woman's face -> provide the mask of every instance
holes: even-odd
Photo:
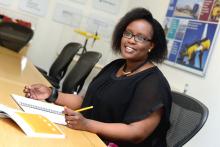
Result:
[[[124,32],[123,36],[121,40],[121,55],[127,60],[135,61],[139,61],[146,60],[148,52],[153,48],[154,44],[150,41],[152,38],[153,34],[153,30],[151,24],[147,22],[147,21],[143,19],[139,19],[132,22],[127,26]]]

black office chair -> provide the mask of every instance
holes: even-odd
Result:
[[[70,43],[68,43],[63,49],[59,55],[53,63],[49,70],[49,73],[48,73],[44,70],[38,67],[37,68],[44,76],[54,87],[58,88],[60,87],[59,84],[61,80],[64,76],[67,70],[69,65],[71,62],[73,58],[82,46],[80,43],[72,42]]]
[[[86,52],[80,56],[79,60],[77,61],[75,65],[70,71],[63,82],[62,88],[62,92],[68,93],[72,93],[77,92],[78,94],[81,90],[83,86],[86,79],[90,73],[97,62],[98,62],[102,55],[101,54],[101,53],[90,51],[88,51]]]
[[[189,96],[182,93],[172,91],[173,100],[170,118],[171,123],[171,127],[168,131],[167,137],[167,141],[168,147],[181,147],[191,139],[194,135],[198,133],[198,131],[202,128],[206,121],[208,117],[208,108],[203,104],[199,101]]]
[[[30,41],[33,36],[34,33],[32,29],[21,25],[16,23],[10,22],[1,22],[0,25],[0,45],[12,50],[16,52],[18,52]]]

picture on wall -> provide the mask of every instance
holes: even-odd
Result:
[[[168,54],[166,62],[169,65],[194,73],[198,75],[204,76],[207,68],[209,58],[213,49],[215,38],[218,32],[218,23],[220,16],[220,0],[171,0],[167,11],[166,16],[164,23],[164,28],[166,35],[168,46]]]

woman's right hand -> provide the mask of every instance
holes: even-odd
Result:
[[[51,88],[48,87],[42,84],[32,84],[34,85],[25,86],[24,90],[22,91],[24,92],[26,97],[38,100],[43,100],[47,98],[51,95]]]

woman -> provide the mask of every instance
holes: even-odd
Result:
[[[154,63],[160,63],[165,59],[167,51],[166,41],[163,29],[159,23],[154,19],[149,11],[143,8],[136,8],[127,13],[119,22],[116,26],[113,34],[112,47],[115,52],[120,54],[123,58],[115,60],[102,69],[100,73],[93,79],[89,86],[84,99],[78,95],[66,94],[59,92],[53,88],[49,88],[41,84],[37,84],[25,87],[24,91],[27,97],[40,100],[45,99],[48,101],[53,102],[59,105],[67,106],[64,111],[67,124],[68,127],[75,129],[88,131],[98,134],[106,143],[113,142],[120,146],[131,147],[135,146],[140,147],[166,147],[166,133],[169,127],[169,117],[171,106],[171,93],[169,85],[166,79]],[[94,105],[93,109],[80,113],[72,111],[81,107],[84,107]]]

